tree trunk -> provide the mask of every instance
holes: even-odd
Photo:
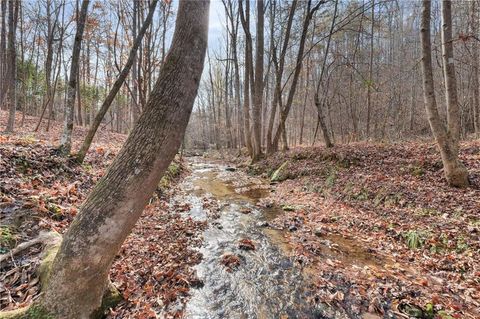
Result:
[[[479,87],[480,83],[479,78],[479,69],[480,65],[479,60],[479,48],[478,43],[475,39],[473,42],[472,59],[473,69],[472,67],[473,77],[473,100],[474,102],[472,106],[473,110],[473,119],[474,131],[478,138],[480,132],[480,92]],[[478,5],[477,1],[471,1],[471,30],[473,35],[477,37],[478,27],[478,13]]]
[[[288,95],[287,100],[284,107],[280,109],[280,118],[277,130],[276,130],[273,141],[273,148],[277,149],[280,138],[283,134],[283,130],[285,129],[285,123],[288,117],[293,101],[295,94],[298,81],[303,62],[304,56],[304,49],[309,26],[313,16],[323,2],[319,1],[312,9],[311,6],[311,1],[308,1],[307,6],[307,13],[303,23],[301,36],[298,50],[295,63],[295,67],[291,86]]]
[[[282,100],[282,80],[284,69],[286,55],[288,47],[293,19],[297,4],[297,0],[294,0],[291,4],[284,36],[283,37],[283,43],[278,62],[277,59],[276,47],[272,44],[271,48],[275,70],[275,78],[274,93],[271,110],[266,137],[267,154],[271,154],[277,150],[272,139],[273,131],[277,110],[277,106],[280,102],[280,107],[282,107],[281,98]],[[274,21],[274,10],[276,10],[275,3],[271,3],[272,19]],[[274,32],[275,28],[273,23],[271,23],[271,38],[273,39],[275,35]]]
[[[99,308],[101,299],[106,287],[109,269],[116,254],[138,219],[162,176],[181,144],[197,92],[202,72],[207,44],[209,0],[199,1],[180,0],[176,26],[171,47],[154,88],[142,114],[133,129],[123,147],[104,176],[89,195],[65,235],[59,251],[54,260],[50,279],[39,302],[40,306],[57,318],[89,318]]]
[[[367,114],[366,133],[366,137],[369,138],[370,136],[371,110],[371,90],[373,83],[373,65],[374,31],[375,8],[375,0],[372,0],[371,24],[370,46],[369,67],[369,77],[367,85]]]
[[[455,89],[454,78],[454,74],[452,74],[453,62],[453,46],[448,47],[451,42],[451,3],[448,1],[442,1],[442,15],[443,19],[442,38],[444,58],[445,76],[446,87],[451,97],[447,97],[448,111],[448,129],[443,123],[439,115],[436,102],[433,77],[431,46],[430,24],[431,14],[431,0],[424,0],[421,24],[422,62],[422,66],[424,87],[424,100],[429,122],[434,136],[439,147],[444,167],[444,172],[449,185],[457,187],[465,187],[469,185],[467,170],[458,158],[458,130],[459,126],[458,105],[452,103],[455,102],[455,96],[451,96],[453,87]],[[458,121],[454,124],[450,121]],[[456,106],[457,110],[453,110]]]
[[[130,51],[129,56],[126,63],[109,92],[95,118],[91,125],[83,143],[77,155],[77,161],[82,163],[90,147],[96,132],[115,97],[122,86],[131,68],[134,63],[136,52],[148,27],[152,20],[158,0],[153,0],[150,5],[148,15],[141,28]]]
[[[257,0],[257,13],[256,36],[255,61],[255,86],[253,100],[253,110],[252,114],[253,122],[253,152],[252,161],[256,161],[262,156],[262,142],[261,138],[262,124],[262,114],[263,94],[264,82],[263,84],[264,64],[264,0]]]
[[[72,145],[72,137],[75,106],[75,102],[79,65],[79,60],[84,29],[88,10],[89,0],[83,0],[80,12],[77,21],[77,28],[73,48],[70,72],[67,90],[67,99],[64,112],[64,126],[59,148],[61,152],[65,155],[70,153]]]
[[[18,10],[18,2],[14,0],[10,0],[8,4],[8,23],[9,27],[8,34],[8,76],[7,80],[8,86],[7,96],[9,109],[9,115],[6,130],[6,132],[13,132],[14,128],[16,105],[16,40],[16,26]]]
[[[244,135],[246,147],[248,152],[251,157],[253,156],[253,152],[252,139],[250,125],[250,94],[254,92],[250,92],[250,85],[252,74],[253,63],[252,52],[252,39],[250,31],[250,1],[247,0],[245,6],[245,15],[243,12],[243,1],[239,0],[239,8],[240,16],[245,35],[245,58],[244,79],[244,83],[243,90],[244,88],[243,115]]]
[[[7,71],[7,62],[6,64],[7,59],[6,38],[6,30],[7,2],[6,0],[0,0],[1,9],[0,44],[0,109],[4,108],[4,101],[6,89],[7,79],[6,81]]]

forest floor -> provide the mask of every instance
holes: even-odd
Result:
[[[434,143],[412,142],[385,144],[358,143],[336,147],[330,151],[324,148],[296,148],[245,167],[250,174],[272,177],[275,171],[283,166],[274,178],[282,181],[275,182],[270,196],[264,202],[264,206],[281,205],[285,212],[273,221],[269,227],[286,230],[285,237],[294,248],[292,254],[305,268],[317,288],[316,297],[318,301],[341,306],[354,318],[365,312],[381,315],[394,314],[398,317],[439,318],[480,318],[480,140],[462,143],[461,158],[470,172],[471,188],[457,189],[446,186],[439,156]]]
[[[45,132],[45,125],[37,132],[33,132],[38,118],[26,117],[23,127],[17,127],[15,135],[0,134],[0,256],[20,244],[36,238],[41,231],[56,231],[63,234],[78,211],[87,194],[103,174],[126,139],[126,135],[100,130],[84,163],[80,165],[58,155],[55,148],[63,123],[53,122],[49,132]],[[108,318],[156,318],[155,313],[162,313],[165,318],[176,318],[182,313],[189,287],[195,285],[196,279],[192,266],[198,263],[201,257],[194,247],[200,245],[200,235],[206,224],[180,216],[180,212],[185,209],[170,202],[171,195],[176,191],[177,184],[187,172],[183,163],[177,160],[169,169],[168,178],[164,178],[143,214],[115,260],[110,273],[111,280],[121,293],[124,299],[118,306],[110,310]],[[42,244],[37,244],[0,264],[0,310],[9,310],[28,305],[39,296],[41,287],[36,271],[41,260]],[[78,148],[86,133],[86,128],[76,127],[74,131],[74,148]],[[0,130],[4,129],[7,116],[5,112],[0,113]],[[21,117],[16,122],[20,123]]]
[[[269,220],[266,230],[277,230],[292,249],[287,251],[303,272],[314,292],[313,301],[341,308],[352,318],[413,317],[429,319],[480,318],[480,140],[462,143],[461,157],[470,172],[472,188],[456,189],[446,186],[440,161],[434,143],[408,142],[396,144],[373,144],[359,143],[335,147],[332,151],[321,148],[298,148],[273,156],[254,165],[237,164],[251,175],[263,176],[267,194],[257,205],[265,207],[276,206],[283,208],[274,220]],[[0,254],[35,237],[43,230],[65,231],[88,193],[105,171],[127,136],[100,130],[84,165],[76,165],[68,159],[59,156],[55,150],[62,123],[52,123],[50,132],[45,132],[44,124],[39,133],[33,133],[37,118],[27,117],[23,126],[14,135],[0,135]],[[110,274],[112,281],[119,289],[125,300],[109,312],[108,318],[156,318],[160,313],[162,318],[181,318],[189,295],[189,288],[201,285],[193,268],[202,258],[197,248],[202,245],[202,235],[209,224],[186,217],[189,207],[171,198],[183,192],[178,183],[189,173],[185,164],[176,160],[171,168],[115,260]],[[39,296],[40,285],[35,271],[39,264],[42,246],[36,245],[9,259],[0,266],[0,310],[12,309],[27,305]],[[75,127],[74,148],[78,147],[87,129]],[[245,179],[245,171],[229,172],[231,180]],[[269,186],[267,180],[283,164],[276,177],[280,180]],[[5,127],[6,112],[0,114],[0,130]]]

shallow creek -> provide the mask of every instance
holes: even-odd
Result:
[[[191,173],[182,183],[181,188],[185,193],[178,196],[176,200],[191,205],[187,216],[197,220],[208,221],[208,228],[203,234],[204,243],[200,250],[203,256],[202,262],[196,268],[198,276],[204,286],[190,290],[192,295],[186,306],[185,317],[197,319],[235,318],[244,319],[255,318],[262,319],[285,318],[340,318],[336,309],[329,309],[324,305],[312,306],[309,302],[309,271],[302,270],[299,266],[289,255],[292,249],[284,237],[284,231],[274,229],[261,225],[282,212],[280,208],[262,208],[256,205],[259,199],[267,196],[270,190],[261,180],[247,178],[241,173],[228,171],[226,166],[217,163],[207,162],[200,158],[189,158]],[[223,256],[231,254],[240,257],[240,265],[232,272],[221,263]],[[209,200],[215,200],[221,208],[216,219],[210,216],[204,203]],[[241,239],[250,239],[254,244],[256,249],[247,251],[239,249],[238,244]],[[343,252],[325,245],[325,255],[351,255],[351,251]]]

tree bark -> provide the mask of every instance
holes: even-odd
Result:
[[[251,157],[253,156],[253,150],[251,133],[250,124],[250,96],[252,92],[250,92],[250,85],[252,74],[253,63],[252,50],[252,39],[250,31],[250,1],[246,1],[245,8],[245,15],[243,12],[243,1],[239,0],[239,9],[242,25],[245,35],[245,58],[243,94],[244,94],[243,109],[243,115],[244,135],[246,147],[248,152]]]
[[[106,286],[110,266],[121,245],[137,221],[159,181],[181,144],[197,92],[202,72],[207,44],[209,0],[196,1],[180,0],[176,26],[170,50],[144,110],[121,150],[104,176],[89,195],[65,235],[59,251],[54,260],[50,280],[38,305],[57,318],[89,318],[100,305],[101,298]]]
[[[424,98],[426,110],[430,126],[439,148],[444,166],[444,172],[449,185],[457,187],[465,187],[469,185],[468,177],[468,173],[465,167],[458,159],[458,132],[459,122],[455,123],[451,123],[451,121],[459,121],[459,117],[452,108],[456,107],[458,113],[458,105],[450,104],[448,110],[448,127],[445,127],[438,112],[434,88],[431,47],[430,23],[431,15],[431,0],[424,0],[421,23],[422,63],[424,94]],[[448,12],[451,8],[449,1],[442,1],[442,8],[443,25],[442,32],[442,40],[445,62],[444,64],[446,76],[451,76],[453,64],[453,51],[445,47],[447,40],[451,45],[451,14]],[[452,92],[452,78],[446,80],[446,85],[449,90],[450,95]],[[446,100],[452,104],[452,95]],[[458,131],[452,133],[452,129]]]
[[[82,163],[90,147],[96,132],[115,97],[123,84],[131,68],[134,63],[137,50],[149,25],[152,20],[158,0],[153,0],[150,5],[148,15],[143,24],[131,49],[126,63],[116,80],[95,117],[91,125],[83,143],[77,155],[77,161]]]
[[[375,0],[372,0],[371,24],[370,46],[369,65],[369,77],[367,85],[367,110],[366,137],[369,138],[370,136],[371,112],[371,90],[373,83],[373,69],[374,37],[374,30],[375,8]]]
[[[318,123],[322,131],[324,139],[325,145],[328,149],[329,148],[333,147],[333,143],[329,133],[326,125],[325,116],[323,110],[323,105],[324,103],[320,103],[319,95],[324,73],[325,73],[326,64],[329,52],[331,40],[332,35],[334,30],[337,12],[338,6],[338,0],[335,1],[334,13],[329,33],[325,50],[325,53],[322,65],[322,69],[320,74],[319,81],[317,84],[317,87],[314,98],[314,102],[316,106],[318,114]],[[325,96],[323,99],[324,101],[328,98]],[[324,92],[325,95],[328,93]]]
[[[7,63],[6,64],[7,59],[6,38],[6,30],[7,2],[6,0],[0,0],[1,11],[0,40],[0,109],[4,108],[4,101],[6,89],[6,85]]]
[[[90,0],[83,0],[77,22],[77,28],[73,48],[70,72],[67,90],[67,99],[64,111],[64,126],[59,148],[61,152],[65,155],[70,153],[72,145],[72,137],[75,106],[75,102],[79,65],[79,60],[83,35],[87,14],[89,4]]]
[[[275,69],[275,80],[274,93],[271,110],[266,137],[267,154],[270,154],[276,151],[272,138],[275,119],[277,111],[277,106],[280,100],[281,102],[282,88],[282,79],[284,70],[285,60],[286,55],[288,47],[290,37],[291,29],[293,22],[294,14],[296,10],[297,2],[298,1],[294,0],[291,5],[288,17],[287,24],[285,31],[284,39],[282,47],[280,54],[279,61],[277,61],[276,50],[275,46],[272,46],[272,50],[273,58]],[[274,38],[274,25],[272,22],[271,29],[271,37]],[[273,2],[271,5],[272,6],[276,5]],[[271,9],[275,10],[275,7]],[[273,12],[272,14],[272,20],[273,18]]]
[[[261,138],[262,126],[262,115],[263,93],[264,84],[263,80],[264,68],[264,0],[257,0],[257,13],[256,36],[255,61],[255,86],[253,100],[253,110],[252,114],[253,122],[253,152],[252,161],[257,161],[262,155],[262,142]]]
[[[480,92],[479,87],[480,83],[479,78],[479,69],[480,65],[479,58],[479,47],[478,43],[475,39],[473,42],[472,58],[473,70],[472,68],[473,76],[473,100],[474,102],[472,106],[473,110],[473,121],[474,131],[477,136],[480,134]],[[478,1],[471,1],[471,30],[473,35],[477,37],[478,27]]]
[[[8,23],[9,27],[8,34],[8,52],[7,50],[8,58],[7,57],[8,65],[7,64],[8,71],[7,88],[8,86],[7,94],[9,114],[6,130],[6,132],[13,132],[14,128],[16,105],[16,29],[18,9],[18,5],[17,1],[13,0],[9,0],[8,7]]]

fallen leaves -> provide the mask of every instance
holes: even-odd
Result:
[[[229,253],[225,253],[227,254],[223,255],[220,262],[225,266],[227,271],[230,272],[234,271],[236,269],[240,266],[241,262],[241,259],[236,255]]]
[[[239,249],[247,251],[250,250],[255,250],[255,244],[249,239],[248,239],[244,238],[246,239],[241,239],[238,244]]]
[[[269,224],[282,229],[297,228],[296,232],[287,232],[289,240],[295,247],[295,257],[314,269],[314,280],[319,284],[318,293],[329,286],[350,287],[345,292],[345,307],[353,313],[369,311],[365,305],[371,302],[379,304],[369,310],[388,311],[395,302],[403,302],[423,307],[430,303],[435,304],[435,312],[443,311],[453,317],[476,318],[480,316],[480,282],[476,274],[480,266],[480,218],[480,141],[463,143],[461,158],[469,170],[472,187],[467,189],[450,188],[446,184],[436,147],[433,143],[418,143],[412,142],[390,145],[379,145],[363,143],[340,145],[331,150],[320,148],[299,148],[262,161],[253,169],[258,172],[272,171],[286,161],[290,161],[289,174],[294,178],[278,184],[268,200],[285,207],[302,207],[284,213]],[[408,248],[408,242],[412,240],[412,234],[418,237],[414,249]],[[349,249],[356,246],[341,238],[350,238],[364,248]],[[330,290],[319,299],[328,301],[333,296]]]

